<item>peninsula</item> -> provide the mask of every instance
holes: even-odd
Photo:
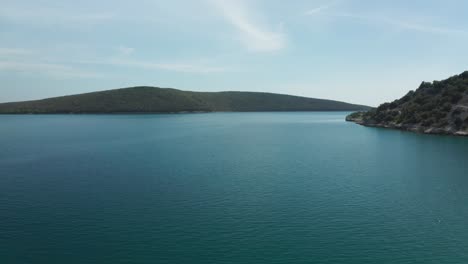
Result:
[[[374,109],[362,112],[356,112],[346,117],[346,120],[365,126],[374,127],[390,128],[410,131],[429,134],[441,134],[463,136],[468,136],[468,71],[454,76],[442,81],[427,82],[423,82],[416,91],[411,91],[403,97],[390,103],[385,103]]]

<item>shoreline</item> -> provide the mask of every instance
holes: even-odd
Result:
[[[468,137],[468,131],[458,130],[454,130],[451,128],[443,128],[427,127],[423,127],[419,125],[413,125],[391,124],[386,124],[378,123],[380,124],[371,123],[367,123],[360,118],[356,118],[346,117],[346,122],[352,122],[361,126],[377,128],[390,129],[411,132],[420,134],[431,135],[442,135],[462,137]]]

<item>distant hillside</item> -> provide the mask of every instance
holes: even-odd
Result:
[[[385,103],[381,105],[376,109],[366,112],[353,113],[347,117],[347,121],[353,121],[362,125],[400,129],[432,134],[468,135],[468,71],[455,76],[443,81],[423,82],[416,91],[411,91],[403,97],[390,103]]]
[[[0,114],[23,114],[30,113],[39,114],[62,113],[162,113],[185,112],[204,112],[227,111],[237,112],[250,111],[347,111],[368,110],[368,106],[355,105],[337,101],[317,99],[286,95],[268,93],[248,92],[192,92],[166,88],[144,87],[133,87],[106,91],[59,97],[33,101],[6,103],[0,104]]]

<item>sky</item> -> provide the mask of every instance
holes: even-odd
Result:
[[[270,92],[337,100],[374,106],[396,99],[417,88],[422,81],[440,80],[468,70],[468,1],[464,0],[289,0],[137,0],[133,1],[113,0],[0,0],[0,102],[27,100],[141,85],[173,88],[196,91],[224,91],[229,90]]]

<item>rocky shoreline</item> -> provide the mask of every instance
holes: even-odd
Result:
[[[355,123],[363,126],[370,127],[380,128],[393,129],[412,132],[424,134],[435,135],[448,135],[455,136],[468,137],[468,130],[458,130],[450,126],[442,128],[430,127],[425,127],[418,124],[407,124],[385,123],[381,123],[365,122],[361,115],[355,116],[350,115],[346,117],[346,121]]]

